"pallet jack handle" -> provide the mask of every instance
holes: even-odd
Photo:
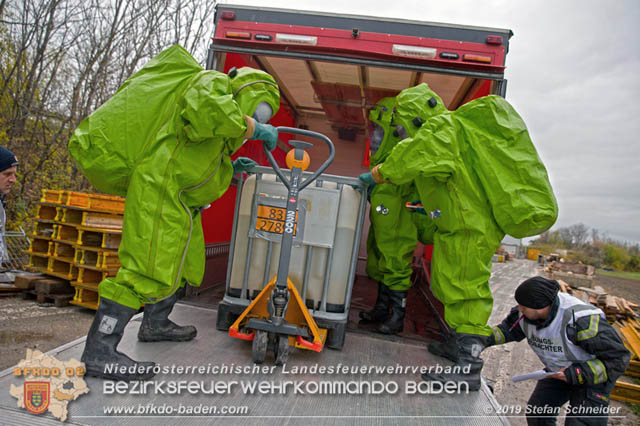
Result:
[[[332,162],[335,156],[335,148],[333,142],[326,136],[320,133],[308,130],[281,126],[277,128],[278,132],[281,132],[300,135],[322,140],[329,146],[329,155],[327,159],[314,173],[301,183],[298,185],[298,191],[303,189],[319,177],[329,166]],[[263,142],[263,147],[268,160],[274,170],[289,191],[291,188],[291,184],[282,171],[275,160],[272,154],[266,146],[266,142]]]

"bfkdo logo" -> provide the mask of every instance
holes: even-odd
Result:
[[[24,400],[25,408],[30,412],[34,414],[40,414],[46,411],[49,406],[50,400],[50,382],[46,382],[24,381]]]
[[[66,421],[68,414],[68,404],[80,396],[89,392],[89,388],[84,380],[85,369],[84,364],[76,359],[71,359],[67,361],[60,361],[54,356],[45,354],[36,350],[27,349],[26,358],[19,362],[13,371],[15,379],[24,378],[19,384],[11,383],[9,391],[11,396],[15,398],[17,407],[22,408],[35,415],[41,415],[50,414],[61,421]],[[4,423],[0,419],[0,424]]]

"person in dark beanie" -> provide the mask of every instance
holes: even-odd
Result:
[[[0,260],[4,269],[4,264],[9,261],[9,259],[5,237],[6,214],[5,211],[5,197],[10,191],[16,180],[17,167],[19,163],[17,157],[10,151],[4,147],[0,147],[0,252]]]
[[[630,355],[617,333],[607,322],[603,311],[566,293],[560,293],[557,281],[538,276],[524,280],[515,291],[515,298],[518,304],[497,327],[493,327],[493,345],[526,339],[533,350],[545,366],[545,370],[555,373],[538,382],[529,400],[526,412],[528,425],[555,425],[557,416],[565,402],[570,404],[561,412],[566,413],[565,425],[606,425],[609,411],[609,396],[617,379],[626,370]]]

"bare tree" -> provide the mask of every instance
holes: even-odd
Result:
[[[579,248],[583,247],[586,243],[588,238],[589,232],[589,228],[582,223],[578,223],[573,225],[569,227],[569,231],[572,239],[573,246]]]
[[[213,24],[213,3],[199,0],[114,0],[107,2],[99,0],[0,0],[0,42],[3,52],[0,62],[0,141],[18,154],[22,163],[17,193],[27,210],[39,196],[41,188],[88,189],[88,182],[81,177],[66,150],[68,139],[78,123],[112,96],[117,89],[150,58],[172,44],[179,43],[192,53],[204,53]]]
[[[572,248],[573,246],[573,238],[570,229],[567,227],[562,227],[564,228],[559,228],[556,232],[557,235],[559,239],[562,243],[565,249],[566,248]]]

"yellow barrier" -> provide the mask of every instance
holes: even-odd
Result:
[[[541,254],[541,250],[537,249],[528,249],[527,254],[527,259],[536,261],[538,260],[538,256]]]

